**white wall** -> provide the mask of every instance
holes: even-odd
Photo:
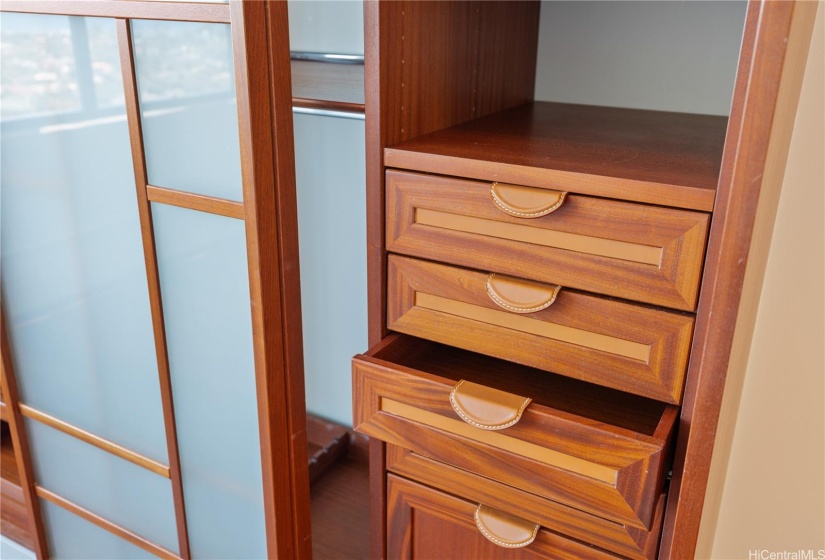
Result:
[[[825,413],[822,405],[825,394],[825,238],[825,114],[825,3],[820,2],[785,174],[753,338],[716,527],[701,527],[713,537],[711,557],[715,559],[748,559],[750,550],[782,551],[825,550]]]
[[[544,1],[541,7],[539,48],[535,96],[538,100],[723,115],[728,115],[744,22],[746,3],[738,1]]]

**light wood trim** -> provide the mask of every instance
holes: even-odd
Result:
[[[143,537],[88,510],[38,485],[34,488],[39,497],[52,503],[72,513],[126,541],[160,558],[167,560],[180,560],[180,557],[167,549],[151,542]]]
[[[695,334],[682,411],[660,554],[661,559],[705,557],[711,550],[738,405],[742,395],[743,378],[747,362],[781,185],[818,2],[752,2],[749,6],[713,221],[710,233]]]
[[[244,208],[243,203],[219,198],[160,187],[149,185],[146,186],[148,201],[160,203],[238,219],[244,219]]]
[[[580,346],[649,363],[651,346],[553,323],[533,319],[504,311],[500,311],[421,292],[415,292],[415,306],[430,310],[437,311],[481,322]]]
[[[559,468],[598,480],[613,486],[617,483],[618,473],[616,469],[601,465],[506,435],[502,433],[478,429],[459,420],[452,419],[387,398],[381,398],[380,410],[399,417],[454,434]]]
[[[2,299],[2,293],[0,293],[0,386],[6,405],[8,422],[14,448],[18,472],[30,529],[33,533],[34,550],[39,560],[44,560],[50,557],[48,543],[40,509],[40,504],[35,492],[35,487],[33,467],[28,439],[19,405],[19,394],[12,362],[11,349],[6,329],[5,316]]]
[[[130,22],[123,19],[117,19],[116,26],[131,149],[137,201],[146,273],[160,390],[169,463],[169,474],[172,490],[180,555],[185,560],[191,558],[186,514],[171,381],[167,350],[160,283],[151,210],[148,198],[146,166],[139,101]]]
[[[137,453],[115,443],[42,412],[24,404],[20,403],[19,408],[22,415],[26,417],[41,423],[121,458],[166,478],[170,478],[169,468],[154,460]]]
[[[296,202],[287,7],[286,2],[261,2],[257,0],[241,0],[230,3],[237,100],[253,342],[263,482],[263,495],[268,559],[311,558],[311,526],[305,407]]]
[[[14,12],[99,17],[143,19],[186,21],[217,23],[229,23],[229,5],[225,3],[187,2],[171,2],[152,0],[124,0],[112,1],[90,0],[3,0],[2,12]]]
[[[648,246],[620,241],[534,227],[528,224],[515,224],[421,208],[415,208],[415,224],[528,243],[586,254],[611,258],[660,267],[664,248]]]

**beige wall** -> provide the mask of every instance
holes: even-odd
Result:
[[[825,549],[825,412],[825,254],[825,87],[825,5],[820,2],[797,114],[748,364],[718,521],[711,551],[712,559],[748,559],[750,550],[793,551],[801,549]]]

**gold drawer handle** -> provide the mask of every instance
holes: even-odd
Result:
[[[501,511],[496,510],[480,504],[474,514],[475,522],[478,529],[488,540],[499,546],[509,548],[522,548],[527,546],[535,540],[540,526],[520,518]]]
[[[450,394],[450,403],[459,417],[467,423],[477,428],[488,430],[501,430],[516,424],[520,419],[524,410],[532,399],[519,396],[478,384],[461,380],[453,389]]]
[[[556,191],[495,182],[491,186],[491,196],[493,201],[500,210],[515,217],[524,218],[538,218],[549,214],[561,207],[568,193]]]
[[[494,303],[508,311],[521,314],[538,312],[552,306],[562,286],[533,282],[517,278],[490,273],[486,285],[487,293]]]

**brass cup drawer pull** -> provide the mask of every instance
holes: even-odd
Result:
[[[452,407],[459,417],[467,423],[477,428],[485,430],[501,430],[514,425],[520,420],[523,412],[532,399],[519,396],[485,386],[461,380],[452,390],[449,398]]]
[[[480,504],[474,514],[476,526],[485,538],[499,546],[507,548],[522,548],[527,546],[535,540],[540,526],[515,516]]]
[[[486,287],[487,293],[493,302],[500,307],[508,311],[521,314],[534,313],[548,308],[554,303],[562,286],[533,282],[513,277],[491,273],[487,280]]]
[[[511,216],[522,218],[536,218],[548,215],[562,206],[567,193],[537,188],[494,182],[491,187],[490,194],[495,205],[502,211]]]

